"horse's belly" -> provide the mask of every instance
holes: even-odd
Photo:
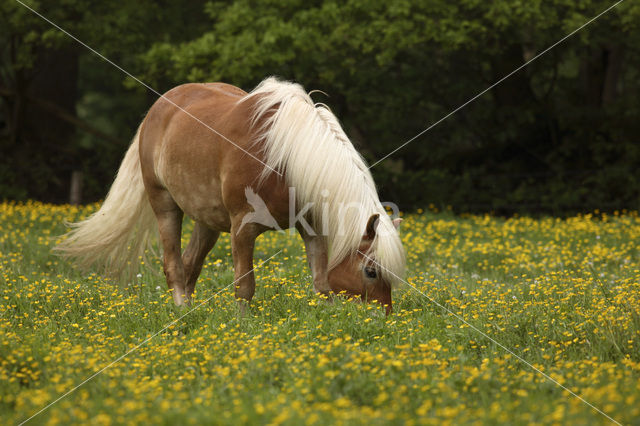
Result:
[[[186,215],[216,231],[225,232],[229,232],[231,226],[229,215],[221,201],[220,194],[213,191],[208,191],[204,185],[192,192],[183,192],[172,194],[176,202],[185,213]]]
[[[176,202],[185,213],[186,215],[216,231],[225,232],[229,232],[230,228],[230,221],[228,213],[225,209],[224,205],[219,201],[220,197],[216,194],[206,190],[204,186],[200,188],[187,192],[178,191],[174,192],[169,188],[169,190]]]

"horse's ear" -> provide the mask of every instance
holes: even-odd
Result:
[[[373,240],[375,237],[376,233],[376,229],[378,225],[379,214],[373,214],[368,220],[363,238],[365,240]]]
[[[392,220],[392,222],[396,230],[398,230],[400,225],[403,220],[402,218],[396,218]]]

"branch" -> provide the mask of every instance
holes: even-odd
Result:
[[[83,120],[72,114],[55,104],[55,103],[26,94],[25,99],[44,110],[86,132],[103,140],[111,143],[120,144],[120,140],[100,130]],[[7,97],[16,97],[16,93],[13,91],[3,87],[0,87],[0,95]]]

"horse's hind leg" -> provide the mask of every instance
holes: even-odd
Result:
[[[184,304],[186,296],[185,283],[185,273],[184,266],[181,255],[181,233],[183,212],[165,189],[156,191],[148,191],[150,201],[158,222],[160,237],[163,249],[164,272],[169,289],[173,290],[172,295],[175,303],[180,306]]]
[[[255,292],[255,283],[253,261],[253,256],[255,241],[260,232],[258,230],[253,223],[248,223],[242,226],[241,221],[242,217],[237,216],[232,219],[231,236],[232,255],[234,264],[235,284],[235,295],[242,312],[245,308],[246,304],[250,302]]]
[[[196,282],[200,274],[204,260],[209,252],[215,244],[219,236],[219,232],[215,231],[196,221],[190,241],[182,256],[186,278],[186,293],[187,299],[189,301],[195,289]]]

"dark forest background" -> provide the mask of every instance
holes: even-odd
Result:
[[[308,90],[319,89],[330,95],[314,94],[314,98],[331,106],[355,144],[371,164],[611,5],[612,1],[423,0],[277,1],[158,1],[66,0],[62,1],[27,1],[30,6],[160,92],[182,83],[194,81],[225,81],[249,90],[268,74],[301,82]],[[404,209],[429,206],[451,206],[458,211],[475,211],[549,213],[640,208],[640,2],[628,0],[372,169],[383,200],[394,200]],[[82,190],[74,189],[74,201],[94,201],[104,197],[134,131],[157,96],[13,0],[0,0],[0,199],[35,199],[52,202],[69,202],[72,183],[82,182]]]

